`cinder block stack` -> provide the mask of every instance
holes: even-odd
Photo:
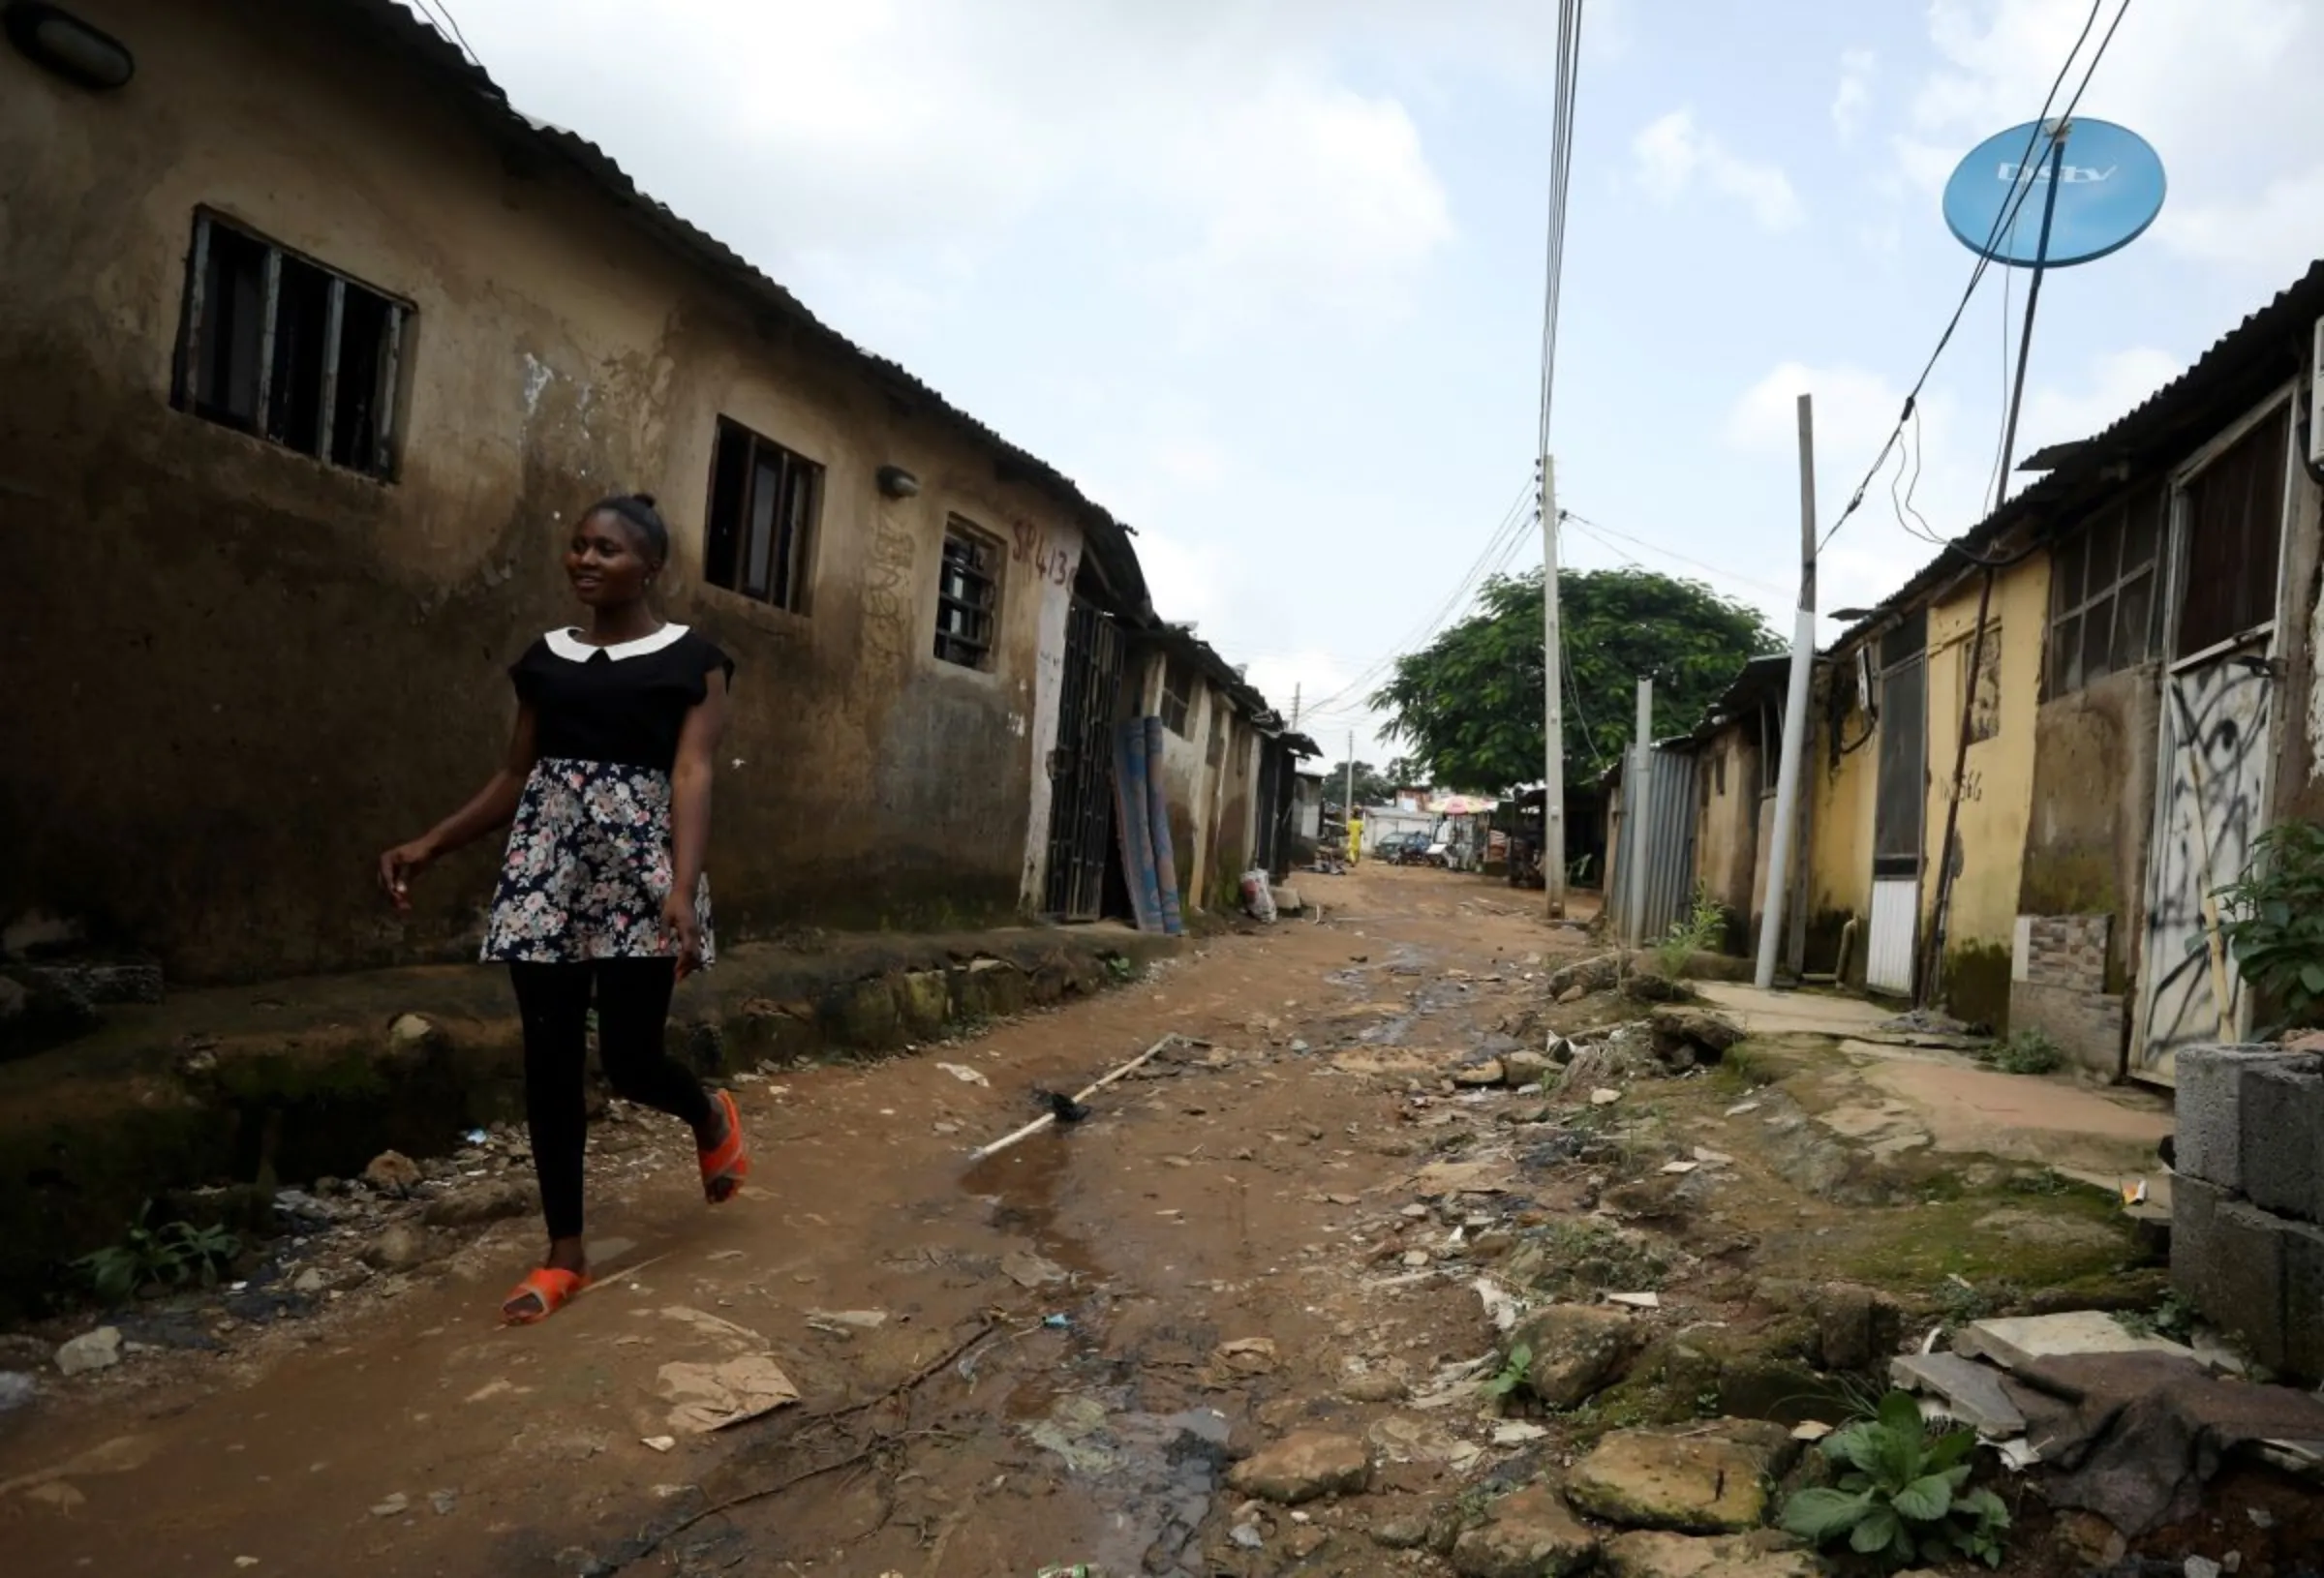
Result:
[[[2324,1380],[2324,1056],[2263,1046],[2221,1045],[2184,1049],[2176,1055],[2176,1121],[2172,1255],[2173,1284],[2211,1322],[2242,1338],[2259,1362],[2282,1375],[2309,1381]]]

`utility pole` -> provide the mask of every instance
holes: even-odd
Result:
[[[1301,685],[1295,682],[1295,694],[1290,722],[1292,733],[1297,731],[1301,709]]]
[[[1564,762],[1562,729],[1562,678],[1557,535],[1558,521],[1552,458],[1544,452],[1540,458],[1538,505],[1543,532],[1544,621],[1544,652],[1545,749],[1541,859],[1548,919],[1563,919],[1566,906],[1565,823],[1563,817]]]
[[[1343,827],[1349,841],[1349,859],[1352,865],[1358,860],[1360,853],[1357,840],[1357,817],[1354,800],[1354,737],[1352,729],[1348,734],[1345,799],[1343,809]]]
[[[1624,884],[1627,895],[1626,929],[1633,947],[1644,946],[1645,930],[1647,808],[1650,796],[1653,681],[1648,676],[1637,681],[1633,767],[1628,774],[1625,798],[1625,820],[1629,828],[1628,866]]]
[[[1789,891],[1801,780],[1809,723],[1809,699],[1814,652],[1817,590],[1817,530],[1813,456],[1813,414],[1811,394],[1802,393],[1797,400],[1801,529],[1801,578],[1788,687],[1769,868],[1755,976],[1758,988],[1772,986],[1783,926],[1785,902]]]

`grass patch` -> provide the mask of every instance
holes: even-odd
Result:
[[[2012,1234],[2003,1226],[1979,1226],[2000,1211],[2025,1212],[2024,1196],[2012,1196],[2006,1188],[1923,1203],[1905,1216],[1884,1211],[1866,1213],[1857,1221],[1862,1241],[1839,1252],[1840,1269],[1852,1278],[1903,1293],[1911,1290],[1942,1308],[1959,1295],[1955,1277],[1998,1294],[2018,1288],[2054,1288],[2116,1270],[2135,1258],[2136,1243],[2121,1218],[2119,1203],[2100,1191],[2078,1186],[2047,1199],[2040,1215],[2104,1230],[2060,1234],[2054,1241]]]
[[[2055,1040],[2040,1030],[2028,1028],[2015,1031],[1981,1055],[2002,1073],[2028,1076],[2042,1076],[2057,1072],[2065,1065],[2065,1055]]]
[[[1671,1272],[1668,1254],[1654,1241],[1599,1222],[1555,1223],[1533,1235],[1526,1249],[1539,1251],[1539,1265],[1527,1279],[1533,1290],[1576,1299],[1593,1299],[1606,1291],[1643,1291],[1660,1290]]]

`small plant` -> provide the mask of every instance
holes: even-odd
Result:
[[[1498,1402],[1506,1399],[1525,1387],[1529,1381],[1532,1352],[1528,1345],[1520,1343],[1512,1348],[1498,1373],[1483,1383],[1481,1389],[1484,1396]]]
[[[2311,1027],[2324,1021],[2324,829],[2307,822],[2289,821],[2259,834],[2250,860],[2237,880],[2217,892],[2220,909],[2219,929],[2241,974],[2270,1002],[2280,1006],[2285,1021],[2274,1028]],[[2190,942],[2190,952],[2199,952],[2210,945],[2200,934]]]
[[[1881,1400],[1876,1416],[1857,1420],[1824,1440],[1819,1448],[1829,1461],[1848,1469],[1835,1487],[1797,1491],[1783,1506],[1782,1528],[1820,1547],[1846,1539],[1850,1549],[1893,1568],[1958,1556],[1998,1567],[2003,1556],[2003,1537],[2010,1523],[2006,1505],[1990,1489],[1966,1489],[1972,1469],[1966,1460],[1977,1441],[1973,1430],[1931,1436],[1912,1397],[1892,1391]]]
[[[119,1241],[72,1262],[100,1301],[118,1304],[149,1285],[181,1286],[198,1280],[204,1288],[213,1286],[240,1250],[239,1238],[222,1227],[197,1228],[181,1220],[157,1229],[150,1225],[152,1201],[144,1202]]]
[[[2157,1336],[2184,1343],[2191,1337],[2197,1313],[2174,1290],[2166,1293],[2154,1310],[2124,1312],[2117,1315],[2117,1321],[2136,1336]]]
[[[1668,980],[1678,980],[1696,954],[1709,951],[1726,930],[1725,910],[1710,897],[1707,889],[1697,888],[1688,913],[1673,923],[1666,936],[1654,945],[1657,972]]]
[[[2064,1052],[2055,1040],[2040,1029],[2028,1028],[2015,1031],[1995,1046],[1990,1059],[2001,1072],[2016,1075],[2036,1076],[2051,1074],[2063,1067],[2065,1060]]]
[[[1133,959],[1118,954],[1109,954],[1103,956],[1104,967],[1116,984],[1128,984],[1138,977],[1138,965]]]

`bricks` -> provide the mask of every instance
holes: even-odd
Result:
[[[2217,1045],[2186,1047],[2175,1059],[2176,1153],[2175,1171],[2240,1193],[2245,1188],[2242,1160],[2245,1077],[2257,1068],[2309,1066],[2313,1060],[2265,1046]]]
[[[2096,993],[2104,991],[2111,916],[2041,916],[2026,917],[2026,980],[2034,985]]]
[[[2244,1071],[2240,1091],[2239,1161],[2242,1190],[2257,1206],[2312,1223],[2324,1223],[2324,1062],[2304,1054],[2289,1062],[2256,1063]]]

